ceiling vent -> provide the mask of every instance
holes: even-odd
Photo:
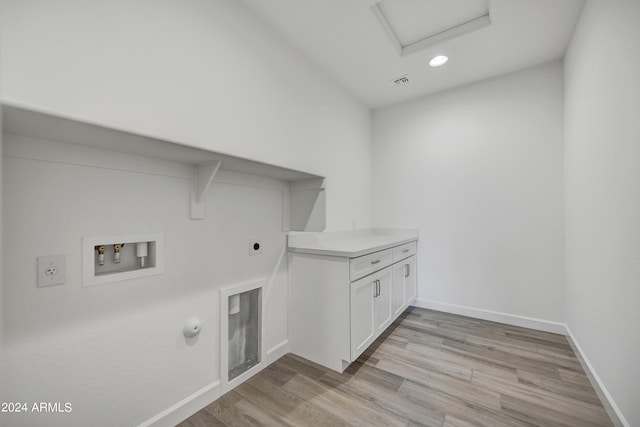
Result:
[[[400,87],[409,85],[410,81],[408,75],[404,75],[400,77],[393,80],[392,81],[395,85]]]

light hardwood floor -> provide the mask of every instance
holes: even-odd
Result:
[[[367,351],[341,375],[299,357],[289,354],[180,424],[181,427],[226,426],[340,426],[349,425],[372,426],[436,426],[441,427],[496,426],[613,426],[564,336],[418,308],[409,308]]]

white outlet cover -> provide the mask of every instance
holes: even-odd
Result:
[[[249,255],[257,255],[262,254],[263,250],[263,245],[261,240],[259,239],[250,239],[249,242]],[[258,245],[258,249],[255,249],[255,245]]]
[[[66,280],[65,255],[56,255],[52,256],[45,256],[37,257],[37,287],[45,287],[64,284]],[[48,275],[46,271],[51,268],[55,268],[56,273],[52,275]]]

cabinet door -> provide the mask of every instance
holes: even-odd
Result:
[[[350,305],[351,323],[350,327],[351,337],[351,361],[355,360],[368,346],[374,339],[374,297],[377,285],[374,281],[377,277],[368,276],[350,284]]]
[[[392,287],[392,275],[391,268],[388,268],[374,275],[377,282],[377,293],[375,292],[376,288],[376,284],[374,280],[374,308],[375,330],[375,338],[391,323],[392,317],[392,295],[391,291]]]
[[[393,317],[395,318],[402,312],[405,307],[405,274],[406,268],[404,263],[398,263],[393,265],[392,278],[392,288],[391,292]]]
[[[404,275],[405,279],[405,299],[406,305],[410,304],[416,300],[417,294],[417,289],[416,260],[416,256],[413,256],[402,262],[405,269]]]

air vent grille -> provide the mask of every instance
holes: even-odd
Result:
[[[402,76],[391,81],[397,86],[405,86],[409,84],[410,82],[408,75],[403,75],[405,76]]]

